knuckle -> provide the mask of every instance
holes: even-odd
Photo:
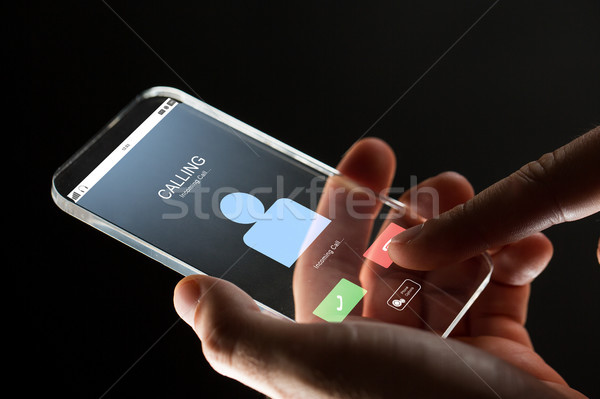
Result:
[[[207,361],[213,369],[223,375],[235,378],[241,373],[246,377],[255,380],[263,380],[271,373],[268,355],[268,349],[256,342],[256,337],[250,330],[234,320],[218,316],[207,329],[205,337],[201,339],[203,353]]]
[[[562,151],[556,150],[557,151],[545,154],[537,160],[530,162],[522,167],[517,172],[517,174],[526,181],[546,185],[551,184],[552,172]]]
[[[555,188],[555,178],[557,174],[557,168],[564,160],[566,156],[563,147],[551,152],[545,154],[537,160],[530,162],[522,167],[513,174],[513,178],[535,188],[540,193],[539,198],[547,201],[550,206],[548,217],[552,224],[559,224],[565,222],[567,219],[565,211],[558,196],[561,192]]]
[[[218,312],[214,312],[209,318],[203,318],[202,323],[196,323],[201,325],[200,336],[204,355],[213,368],[219,370],[230,367],[234,362],[237,344],[239,337],[238,329],[229,319],[218,314]]]

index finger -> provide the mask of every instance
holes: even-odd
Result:
[[[433,219],[399,234],[389,246],[389,255],[396,263],[410,268],[428,270],[443,264],[461,261],[491,248],[513,242],[545,229],[553,225],[586,217],[600,210],[600,126],[560,148],[524,166],[509,176],[489,187],[470,200]]]

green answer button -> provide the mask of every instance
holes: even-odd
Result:
[[[365,295],[367,291],[361,287],[345,279],[341,279],[337,285],[332,290],[323,300],[313,312],[313,314],[328,322],[342,322],[346,317]]]

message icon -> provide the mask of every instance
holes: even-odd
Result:
[[[410,279],[406,279],[388,300],[387,303],[390,307],[398,311],[401,311],[405,309],[409,303],[421,289],[421,285],[418,283]]]
[[[366,258],[376,263],[385,268],[388,268],[392,263],[392,261],[388,254],[388,247],[393,237],[405,230],[405,229],[393,223],[390,223],[367,250],[363,255]]]

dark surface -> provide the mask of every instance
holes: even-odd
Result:
[[[325,7],[322,3],[205,5],[195,2],[109,2],[121,19],[102,2],[25,3],[16,14],[7,13],[10,29],[7,65],[16,71],[5,74],[6,83],[19,85],[10,93],[20,121],[11,153],[20,187],[27,187],[26,202],[18,213],[17,241],[5,250],[24,242],[19,263],[9,263],[14,291],[8,324],[18,336],[19,361],[13,370],[29,379],[19,386],[23,393],[39,389],[66,397],[202,397],[214,390],[221,396],[261,397],[240,384],[214,373],[204,360],[198,340],[172,309],[172,290],[180,276],[62,213],[51,201],[49,191],[52,172],[138,92],[155,85],[171,85],[199,95],[204,101],[334,166],[347,148],[364,133],[381,137],[393,145],[399,159],[396,186],[409,187],[412,175],[421,180],[445,170],[455,170],[470,178],[477,192],[515,169],[600,124],[600,2],[591,0],[564,3],[557,1],[499,1],[460,41],[453,45],[494,2],[457,1],[396,2],[362,7],[344,3]],[[537,350],[571,385],[593,398],[600,395],[597,377],[600,269],[594,255],[600,228],[598,215],[548,230],[556,251],[548,270],[533,285],[528,325]],[[371,128],[392,103],[396,105]]]

